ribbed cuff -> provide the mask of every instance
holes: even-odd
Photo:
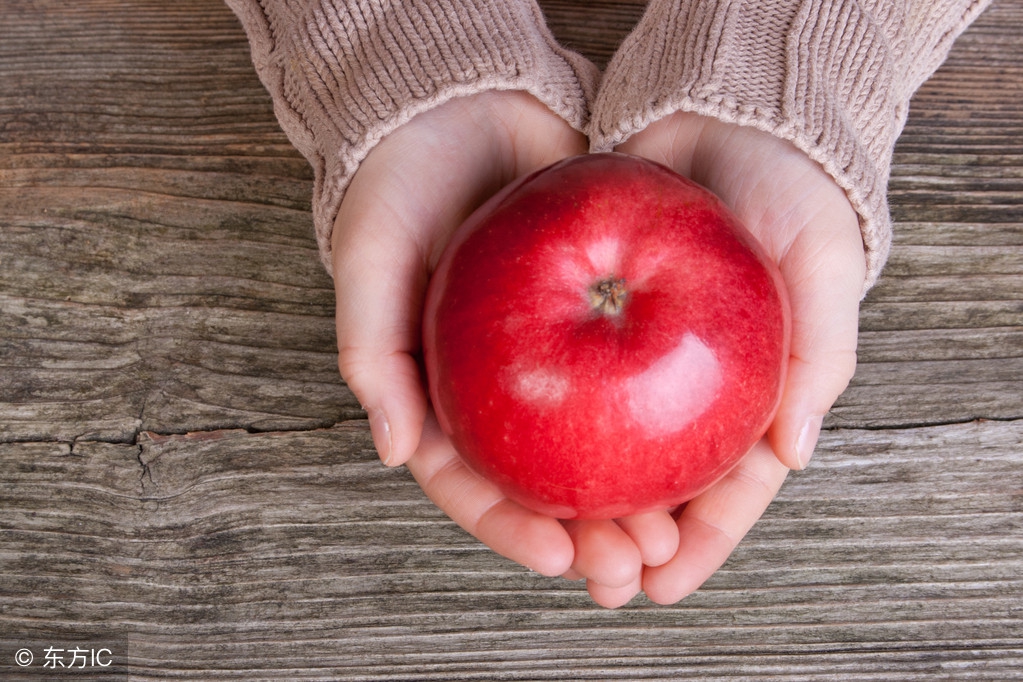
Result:
[[[589,109],[599,76],[590,61],[559,46],[547,28],[542,13],[533,0],[410,0],[389,3],[337,0],[225,0],[240,19],[248,35],[257,72],[273,99],[276,113],[287,136],[313,166],[315,177],[313,204],[314,224],[322,260],[330,272],[330,241],[334,221],[347,186],[364,157],[386,135],[415,116],[450,99],[490,90],[522,90],[530,93],[579,131],[587,130]]]

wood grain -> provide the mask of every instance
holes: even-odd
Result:
[[[604,68],[610,60],[616,48],[640,18],[646,5],[646,0],[593,0],[582,6],[577,0],[540,0],[538,4],[542,7],[551,30],[562,44],[587,56],[600,68]]]
[[[137,445],[17,443],[0,446],[5,465],[4,618],[25,640],[99,639],[117,650],[119,663],[137,677],[191,672],[204,676],[372,679],[711,679],[735,675],[820,673],[850,679],[930,679],[944,668],[958,679],[1011,679],[1023,661],[1019,632],[1023,523],[1018,475],[1021,422],[985,422],[907,430],[832,430],[825,434],[817,466],[794,477],[727,566],[705,588],[675,609],[640,603],[617,613],[595,609],[579,586],[530,574],[480,547],[426,501],[408,475],[379,467],[363,423],[353,422],[318,431],[251,434],[240,430],[141,438]]]
[[[362,413],[335,371],[332,286],[309,239],[311,171],[277,127],[266,95],[252,69],[245,40],[232,13],[217,2],[182,4],[95,2],[68,7],[52,2],[7,5],[1,14],[3,86],[0,146],[0,214],[4,218],[0,303],[4,320],[0,400],[6,405],[0,436],[7,440],[94,439],[131,443],[143,429],[168,433],[225,428],[262,430],[321,427]]]
[[[945,65],[917,94],[895,156],[891,189],[896,241],[886,274],[862,305],[859,372],[830,415],[812,467],[791,477],[765,516],[708,585],[676,607],[658,607],[640,597],[616,612],[593,607],[582,585],[532,574],[495,555],[453,524],[425,498],[407,472],[379,466],[362,410],[336,373],[332,283],[319,265],[310,224],[310,169],[279,130],[236,19],[218,0],[6,1],[0,13],[0,677],[48,678],[39,664],[44,647],[107,646],[115,657],[111,669],[67,673],[80,679],[593,680],[1023,680],[1023,170],[1023,2],[999,0],[959,41]],[[642,12],[643,1],[541,2],[558,39],[604,64]],[[37,666],[19,670],[12,658],[22,646],[35,650]]]
[[[896,148],[890,186],[890,203],[896,226],[893,250],[880,284],[871,291],[861,313],[860,362],[856,378],[833,412],[834,424],[856,423],[868,427],[938,424],[977,419],[1018,419],[1023,412],[1023,205],[1023,62],[1020,58],[1020,32],[1006,28],[1023,19],[1023,4],[1002,1],[992,6],[958,42],[944,65],[913,97],[910,118]]]

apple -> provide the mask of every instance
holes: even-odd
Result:
[[[557,518],[612,518],[673,507],[695,496],[726,474],[767,430],[780,400],[789,352],[789,306],[780,274],[758,243],[714,194],[666,167],[629,155],[605,153],[576,156],[519,179],[486,202],[457,229],[430,279],[424,311],[423,352],[431,401],[440,426],[468,466],[497,485],[508,497],[529,508]]]

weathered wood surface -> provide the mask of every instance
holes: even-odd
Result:
[[[134,679],[552,680],[652,679],[1023,680],[1023,87],[1023,1],[999,0],[960,41],[944,67],[918,94],[897,152],[891,187],[898,236],[886,276],[863,304],[859,374],[832,412],[812,468],[795,476],[724,568],[702,590],[675,607],[657,607],[640,598],[617,612],[594,607],[580,584],[542,578],[496,556],[457,528],[427,501],[407,473],[380,467],[358,405],[336,374],[330,281],[318,265],[310,224],[310,171],[280,132],[236,21],[219,0],[5,0],[0,15],[0,674],[41,676],[44,647],[110,648],[117,672]],[[603,62],[643,9],[633,2],[543,2],[557,35]],[[17,669],[13,655],[22,646],[35,651],[35,666]],[[101,677],[96,667],[66,677]]]

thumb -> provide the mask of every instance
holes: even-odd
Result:
[[[799,235],[780,266],[788,287],[792,312],[792,340],[786,384],[779,409],[768,435],[772,447],[781,462],[793,470],[806,468],[813,453],[825,415],[847,386],[855,371],[858,330],[859,305],[865,273],[861,238],[854,213],[837,222],[827,221],[830,231],[805,229]]]
[[[367,411],[374,443],[383,462],[393,467],[406,463],[419,446],[428,402],[418,358],[421,345],[421,319],[430,266],[452,230],[499,185],[505,168],[493,145],[483,107],[468,100],[454,100],[423,113],[391,133],[372,150],[353,177],[336,218],[331,239],[340,373]]]
[[[345,230],[335,229],[333,255],[338,343],[338,364],[341,375],[367,412],[375,446],[382,461],[391,467],[403,464],[413,453],[418,445],[427,407],[427,401],[416,356],[419,348],[419,305],[425,289],[425,268],[413,246],[385,228],[375,230],[365,227],[374,223],[373,215],[353,216],[350,211],[343,211],[338,218],[347,222]]]
[[[393,467],[405,463],[414,454],[421,437],[428,401],[417,357],[420,351],[422,310],[431,267],[451,234],[473,209],[510,180],[571,152],[585,150],[583,138],[537,100],[522,93],[485,93],[472,97],[452,100],[420,115],[391,133],[369,154],[353,178],[336,219],[332,239],[340,372],[367,412],[375,444],[382,460]]]

